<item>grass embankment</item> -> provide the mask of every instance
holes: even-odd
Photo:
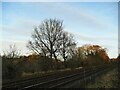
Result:
[[[83,68],[81,67],[74,69],[66,68],[68,69],[55,70],[51,71],[53,70],[45,72],[43,71],[44,72],[39,72],[29,73],[31,72],[27,73],[23,72],[22,76],[18,78],[18,77],[11,79],[3,79],[3,82],[1,83],[7,83],[21,80],[30,79],[34,78],[41,77],[49,75],[55,75],[53,74],[57,75],[56,74],[64,73],[72,71]]]
[[[118,76],[117,78],[118,74],[117,68],[115,68],[113,69],[112,70],[107,72],[100,76],[95,79],[95,83],[90,83],[85,87],[88,88],[117,88],[118,86]]]

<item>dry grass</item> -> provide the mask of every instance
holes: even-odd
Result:
[[[117,75],[118,77],[118,73],[117,69],[114,69],[104,74],[99,77],[98,76],[95,80],[95,83],[93,84],[89,84],[88,83],[87,88],[117,88],[118,83],[118,79]]]
[[[46,76],[47,75],[59,73],[73,70],[69,68],[66,69],[56,70],[51,70],[50,72],[50,70],[46,72],[43,72],[45,71],[30,73],[32,72],[23,72],[21,77],[12,79],[3,79],[3,83],[5,83],[15,81],[21,80],[34,78],[39,77]]]

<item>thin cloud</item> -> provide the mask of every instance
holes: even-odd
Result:
[[[85,1],[81,0],[0,0],[3,2],[118,2],[120,0],[83,0]]]
[[[26,42],[28,42],[24,40],[29,40],[32,32],[34,28],[34,26],[38,26],[41,22],[41,20],[43,20],[46,18],[56,18],[61,19],[65,21],[66,26],[71,28],[71,30],[66,30],[69,32],[73,34],[75,34],[74,35],[78,41],[81,41],[80,44],[84,44],[88,43],[93,44],[99,44],[104,46],[109,49],[111,47],[115,49],[116,47],[115,42],[116,44],[117,38],[118,37],[114,35],[116,35],[117,25],[115,27],[115,23],[113,21],[112,23],[102,18],[107,17],[106,15],[100,16],[102,15],[97,16],[96,11],[93,10],[94,14],[93,15],[88,12],[86,12],[90,10],[86,5],[86,8],[80,8],[80,9],[75,6],[65,3],[36,3],[38,4],[33,3],[22,3],[24,4],[23,6],[21,5],[22,8],[25,8],[25,10],[21,9],[18,10],[22,11],[21,10],[23,11],[18,13],[20,14],[17,14],[16,10],[11,10],[12,14],[10,13],[3,16],[9,15],[7,17],[7,19],[5,19],[5,22],[7,22],[7,25],[3,25],[3,33],[4,37],[2,40],[4,41],[5,39],[7,43],[8,43],[15,41],[16,43],[20,43],[22,40]],[[26,43],[22,44],[20,46],[24,48],[26,48],[25,44]],[[9,42],[9,38],[10,39],[14,40]],[[10,23],[8,25],[8,22],[12,22]],[[104,10],[101,12],[104,13]],[[80,32],[77,30],[81,30]],[[105,42],[106,44],[106,45],[104,44]],[[19,44],[17,44],[18,46],[19,46]],[[110,52],[112,52],[111,49]],[[4,47],[4,42],[3,45]],[[112,46],[107,46],[110,45]],[[27,4],[27,6],[25,5]],[[112,16],[111,14],[110,16]],[[16,8],[16,5],[15,6]],[[6,12],[7,14],[7,11]],[[116,17],[115,18],[116,20]],[[97,33],[98,32],[100,33]],[[111,54],[112,56],[112,53]]]
[[[87,25],[87,27],[90,27],[98,29],[98,28],[101,29],[101,30],[107,28],[105,29],[110,29],[115,27],[110,23],[104,19],[95,15],[88,13],[87,14],[83,8],[77,9],[79,8],[75,8],[64,3],[57,3],[56,5],[62,8],[63,12],[62,14],[68,13],[70,15],[66,16],[71,18],[69,19],[73,19],[83,23]],[[89,12],[89,8],[85,8],[88,10]]]
[[[98,41],[105,40],[110,41],[108,40],[112,41],[110,40],[115,41],[113,40],[117,41],[119,39],[116,37],[103,37],[95,36],[97,37],[93,36],[88,36],[78,32],[73,32],[73,30],[70,30],[66,29],[64,30],[74,35],[75,37],[80,39],[81,40],[94,42],[92,41]]]
[[[14,24],[12,25],[4,25],[2,26],[4,34],[5,33],[7,33],[17,35],[21,37],[27,36],[26,37],[31,35],[31,33],[33,30],[35,26],[39,25],[39,22],[34,20],[26,20],[20,19],[22,20],[18,20],[14,26]]]

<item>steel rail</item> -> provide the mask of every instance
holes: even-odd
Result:
[[[15,83],[14,81],[14,83],[9,85],[8,83],[8,87],[7,86],[7,85],[3,87],[3,89],[4,90],[4,88],[15,88],[22,90],[24,89],[35,88],[53,88],[61,86],[76,80],[78,79],[82,79],[84,77],[84,73],[87,73],[85,74],[85,78],[86,77],[91,75],[102,71],[106,68],[108,68],[108,66],[104,65],[106,66],[101,66],[96,68],[95,70],[95,68],[92,70],[87,69],[85,72],[84,71],[84,69],[80,71],[71,73],[71,71],[69,75],[69,73],[61,77],[53,78],[55,77],[50,77],[50,79],[49,80],[44,78],[37,78],[25,80],[20,81],[22,82],[19,81],[19,83],[17,82]],[[29,81],[30,82],[34,83],[31,85],[29,85]],[[24,85],[24,84],[28,83],[28,85]],[[40,82],[37,82],[38,81]]]

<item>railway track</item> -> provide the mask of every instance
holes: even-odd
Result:
[[[90,69],[85,69],[77,70],[70,72],[66,72],[64,75],[63,73],[61,74],[60,72],[58,76],[50,75],[49,75],[45,77],[31,79],[19,81],[18,82],[8,83],[5,85],[4,84],[2,89],[4,90],[5,89],[13,88],[21,90],[24,90],[34,88],[41,88],[43,90],[43,89],[54,88],[58,88],[64,86],[66,84],[73,82],[73,81],[82,79],[92,75],[98,73],[102,72],[110,67],[111,66],[101,66],[96,68]]]
[[[71,75],[73,73],[77,73],[82,72],[81,68],[80,70],[75,70],[65,71],[65,73],[63,72],[59,72],[54,74],[50,74],[45,76],[39,77],[28,79],[21,80],[17,81],[9,82],[2,85],[4,90],[4,88],[16,88],[18,88],[16,89],[30,85],[32,85],[36,83],[44,82],[45,81],[49,81],[53,79],[60,78],[58,77],[63,77],[69,75]]]

